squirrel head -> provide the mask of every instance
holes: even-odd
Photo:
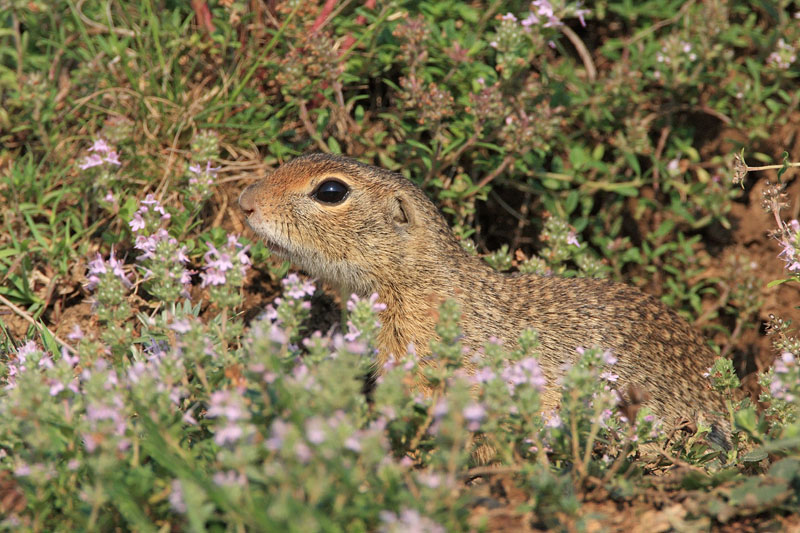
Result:
[[[343,289],[364,296],[381,291],[384,285],[409,278],[410,269],[431,268],[431,262],[452,254],[453,244],[460,252],[460,247],[443,217],[421,190],[401,175],[345,157],[322,154],[312,154],[297,158],[281,166],[269,176],[247,187],[239,196],[239,204],[250,226],[277,255],[289,260],[310,274]]]

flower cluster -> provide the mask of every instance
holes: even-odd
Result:
[[[782,247],[779,257],[785,262],[785,268],[792,273],[800,275],[800,223],[795,218],[784,225],[783,230],[778,237],[779,242]]]
[[[276,343],[286,343],[288,339],[298,341],[305,322],[311,311],[311,302],[305,299],[314,295],[316,288],[311,281],[301,279],[296,273],[292,273],[282,280],[283,290],[283,297],[279,297],[266,307],[264,317],[269,323],[269,337]],[[322,350],[327,350],[327,343],[323,343]],[[306,339],[311,344],[312,340]]]
[[[782,38],[779,38],[777,44],[777,49],[768,56],[767,61],[769,65],[782,70],[788,70],[797,59],[797,52],[796,48]]]
[[[249,438],[255,431],[254,427],[248,422],[251,416],[243,400],[241,391],[222,390],[212,392],[206,417],[218,419],[214,429],[214,442],[220,446],[233,446],[243,439]]]
[[[180,244],[174,237],[170,236],[166,229],[160,228],[154,233],[149,235],[137,235],[135,247],[143,252],[137,259],[141,263],[140,268],[144,273],[145,286],[149,292],[163,301],[173,301],[180,297],[189,298],[188,288],[191,281],[191,272],[185,268],[188,258],[185,245]]]
[[[88,150],[93,153],[88,156],[79,164],[79,169],[84,170],[96,167],[101,167],[105,165],[120,166],[119,154],[110,146],[106,140],[99,137]]]
[[[509,12],[499,17],[500,23],[489,45],[498,51],[498,69],[505,79],[509,79],[514,72],[523,66],[530,57],[531,52],[536,53],[542,50],[545,42],[546,36],[555,39],[556,34],[552,31],[564,25],[563,19],[577,16],[582,26],[586,26],[585,17],[590,13],[588,9],[583,8],[581,2],[568,3],[561,0],[535,0],[530,3],[530,9],[526,16],[520,20],[517,16]],[[546,40],[549,47],[555,48],[554,40]]]
[[[784,352],[779,359],[776,360],[773,367],[773,378],[770,383],[769,390],[772,397],[782,400],[788,403],[794,402],[800,399],[800,364],[792,353],[788,352]]]
[[[170,220],[171,216],[160,204],[153,194],[147,194],[144,200],[140,201],[140,205],[129,223],[132,232],[137,235],[137,239],[141,236],[145,236],[154,233],[161,227],[162,223]]]
[[[352,294],[346,305],[349,312],[349,319],[347,323],[348,332],[344,335],[344,339],[349,343],[359,343],[350,347],[362,353],[367,345],[374,345],[379,330],[381,325],[377,317],[379,313],[386,309],[386,305],[378,301],[378,293],[373,293],[369,298],[363,299],[359,298],[356,294]]]
[[[540,393],[543,392],[547,382],[536,358],[530,357],[512,363],[504,369],[501,375],[502,379],[506,382],[510,395],[513,396],[517,387],[521,385],[526,385],[531,387]]]
[[[656,61],[666,65],[670,65],[674,62],[676,57],[680,56],[685,57],[692,62],[697,59],[697,55],[693,52],[692,45],[688,42],[675,39],[671,39],[664,44],[661,51],[656,56]]]
[[[442,526],[430,518],[422,515],[415,509],[404,508],[398,513],[390,511],[383,511],[380,515],[382,525],[377,531],[381,533],[402,533],[406,532],[429,533],[445,533],[446,529]]]
[[[187,202],[198,208],[211,196],[212,190],[219,168],[212,166],[211,161],[207,161],[205,166],[195,163],[190,164],[188,168],[188,173]]]
[[[429,55],[427,46],[430,38],[430,31],[424,17],[420,15],[414,17],[410,17],[405,13],[403,23],[397,25],[392,34],[400,40],[400,45],[399,56],[403,64],[407,66],[412,75],[416,74],[418,68],[424,64],[427,60]]]
[[[193,161],[209,161],[219,156],[220,145],[219,135],[214,130],[201,130],[194,135],[191,141],[190,147],[192,155]]]
[[[446,88],[442,88],[434,82],[428,83],[412,75],[407,77],[401,77],[399,83],[403,90],[398,96],[405,109],[413,111],[419,124],[435,124],[453,114],[454,97]]]
[[[319,90],[321,84],[326,88],[338,83],[344,69],[344,65],[339,56],[339,51],[334,44],[331,36],[324,31],[316,31],[302,35],[291,50],[280,60],[276,80],[284,96],[291,100],[307,100],[313,97],[314,93]]]
[[[796,354],[789,351],[783,351],[769,370],[761,375],[758,382],[763,389],[758,401],[768,404],[765,414],[769,416],[772,423],[772,431],[779,438],[783,427],[797,422],[800,411],[800,363]]]
[[[663,40],[660,52],[655,55],[656,62],[653,77],[658,80],[662,80],[666,83],[673,85],[681,84],[689,79],[691,68],[699,59],[698,53],[694,48],[692,44],[675,34],[671,34]]]
[[[251,246],[240,243],[238,235],[229,235],[226,243],[218,249],[212,242],[207,242],[208,250],[204,255],[204,263],[203,270],[200,275],[202,280],[201,286],[208,288],[211,301],[223,308],[233,308],[238,306],[242,303],[241,289],[247,272],[251,264],[250,258],[247,254]]]
[[[111,186],[115,181],[118,171],[122,164],[117,151],[106,138],[100,137],[93,142],[92,146],[88,149],[89,155],[85,156],[78,164],[79,169],[91,172],[91,182],[94,190],[93,197],[98,199],[98,203],[103,207],[113,211],[117,206]]]
[[[567,3],[563,1],[537,0],[533,0],[530,4],[530,10],[525,18],[519,21],[519,25],[523,28],[530,32],[533,27],[550,28],[557,28],[564,25],[563,19],[574,17],[578,18],[581,26],[586,27],[585,17],[589,15],[590,11],[582,6],[582,2]],[[518,21],[517,17],[510,12],[501,17],[501,20],[514,23]]]
[[[107,328],[104,332],[104,340],[113,346],[123,347],[131,337],[131,327],[124,322],[133,315],[127,298],[133,284],[124,269],[124,263],[116,257],[113,248],[106,262],[98,252],[95,258],[89,262],[86,289],[93,291],[92,300],[92,305],[99,319],[106,324]]]
[[[142,252],[137,258],[140,270],[144,273],[145,287],[149,292],[163,301],[173,301],[180,297],[189,298],[188,288],[191,280],[191,272],[185,268],[188,259],[186,246],[181,244],[162,227],[162,223],[169,221],[172,217],[152,194],[147,194],[128,224],[135,235],[135,248]]]
[[[124,263],[116,258],[113,248],[110,253],[108,261],[104,261],[101,255],[97,253],[95,259],[89,262],[89,264],[86,289],[93,290],[101,283],[101,278],[117,278],[122,286],[127,289],[131,288],[132,284],[128,276],[123,269]]]

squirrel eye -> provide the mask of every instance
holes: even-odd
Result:
[[[311,196],[318,201],[325,204],[337,204],[341,202],[346,198],[350,191],[350,189],[343,183],[337,180],[329,179],[321,183],[312,194]]]

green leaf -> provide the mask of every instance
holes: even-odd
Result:
[[[433,155],[433,151],[431,147],[413,139],[405,139],[405,143],[416,148],[417,148],[430,155]]]
[[[327,144],[333,154],[340,154],[342,153],[341,148],[337,140],[333,136],[329,136]]]
[[[741,457],[741,462],[759,462],[768,457],[767,453],[761,450],[753,450]]]
[[[792,277],[790,278],[786,278],[774,280],[770,281],[767,285],[767,288],[769,288],[785,283],[793,281],[796,281],[796,278]]]

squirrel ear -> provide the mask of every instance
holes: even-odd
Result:
[[[390,209],[391,218],[394,223],[399,226],[406,226],[414,222],[411,204],[401,193],[392,198]]]

